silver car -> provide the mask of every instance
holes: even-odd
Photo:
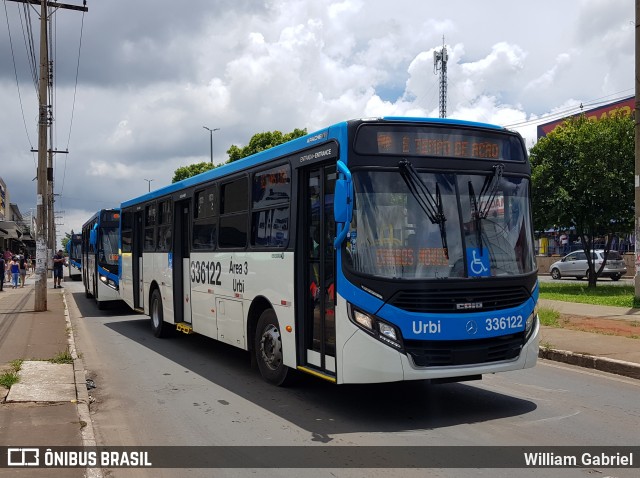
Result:
[[[574,277],[581,279],[588,276],[589,272],[588,268],[587,257],[583,250],[572,252],[550,266],[550,272],[553,279],[559,279],[564,276]],[[618,281],[627,271],[624,260],[618,251],[610,251],[604,268],[599,277],[609,277],[614,281]],[[594,261],[594,268],[596,273],[604,260],[604,250],[596,250],[591,253]]]

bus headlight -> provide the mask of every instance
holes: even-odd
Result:
[[[373,330],[373,318],[368,315],[357,310],[353,310],[353,316],[356,323],[367,329],[372,332]]]
[[[115,282],[111,279],[106,276],[103,275],[99,275],[100,280],[106,285],[111,288],[117,290],[118,288]]]
[[[395,326],[354,308],[349,303],[348,306],[349,316],[354,323],[380,341],[397,349],[402,350],[403,348],[400,331]]]
[[[396,332],[394,327],[388,324],[381,322],[378,323],[379,327],[379,330],[382,335],[394,341],[398,341],[397,340]]]
[[[536,306],[533,311],[529,316],[526,321],[525,326],[525,340],[528,340],[535,327],[534,326],[537,319],[538,313],[538,307]]]

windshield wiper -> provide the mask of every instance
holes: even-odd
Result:
[[[398,163],[401,176],[407,185],[410,191],[425,214],[432,224],[438,224],[440,232],[441,240],[445,256],[449,260],[445,225],[446,219],[444,214],[439,184],[436,182],[435,193],[435,197],[430,191],[413,166],[405,157]]]
[[[482,188],[479,195],[476,197],[473,186],[471,181],[468,182],[469,192],[469,196],[474,217],[475,231],[481,254],[483,246],[482,239],[482,219],[486,219],[491,208],[495,200],[497,194],[500,181],[502,177],[504,166],[500,164],[493,165],[493,174],[486,177]]]

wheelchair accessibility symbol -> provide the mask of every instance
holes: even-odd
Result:
[[[484,247],[481,252],[479,248],[467,248],[467,259],[468,273],[470,277],[483,277],[490,276],[490,267],[488,249]]]

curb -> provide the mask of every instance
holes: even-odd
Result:
[[[613,359],[578,353],[541,347],[538,356],[541,358],[569,364],[624,376],[640,380],[640,364]]]
[[[78,356],[75,344],[75,338],[73,329],[70,318],[69,308],[66,299],[65,291],[61,291],[64,305],[64,313],[68,331],[68,342],[70,353],[73,359],[74,378],[76,391],[77,400],[76,404],[80,421],[86,424],[81,430],[82,443],[83,447],[95,447],[97,446],[89,408],[90,399],[86,385],[86,377],[84,365],[82,358]],[[87,468],[84,476],[90,478],[102,478],[103,474],[102,469],[98,468]]]

